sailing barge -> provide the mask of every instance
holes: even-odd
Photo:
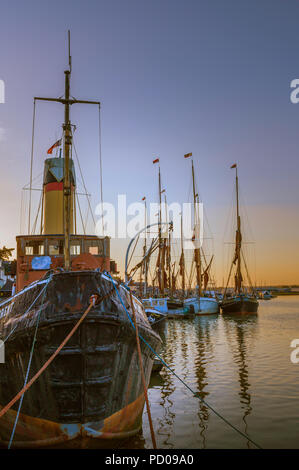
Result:
[[[193,162],[192,153],[184,154],[184,158],[191,158],[192,176],[193,201],[194,219],[194,235],[192,240],[194,243],[194,254],[192,263],[194,263],[196,275],[197,291],[197,296],[195,297],[185,298],[184,305],[193,311],[197,315],[202,315],[215,314],[219,313],[219,307],[218,300],[215,298],[203,296],[203,290],[206,291],[209,279],[209,272],[213,258],[213,255],[205,270],[202,269],[202,255],[200,247],[200,219],[198,211],[199,196],[196,190],[195,181],[194,163]],[[183,245],[182,243],[181,269],[185,270],[184,261]],[[204,289],[202,289],[202,282],[204,279]],[[182,239],[183,241],[183,234]]]
[[[253,289],[245,261],[242,251],[241,217],[239,211],[239,186],[238,179],[237,164],[233,164],[230,168],[235,168],[236,172],[235,186],[236,190],[236,208],[237,224],[235,244],[235,251],[230,270],[227,282],[227,286],[228,286],[233,268],[235,265],[235,294],[229,297],[227,294],[227,287],[226,287],[221,305],[223,315],[224,314],[242,314],[257,313],[259,303],[258,302]],[[241,266],[241,257],[243,257],[251,292],[246,291],[243,286],[243,278]]]
[[[65,117],[63,128],[64,153],[62,158],[49,158],[45,160],[43,188],[43,219],[42,230],[39,235],[17,236],[17,261],[16,294],[0,304],[0,339],[5,340],[5,363],[0,365],[0,411],[23,388],[31,353],[34,349],[28,380],[37,373],[70,332],[90,304],[90,297],[96,295],[100,301],[93,306],[77,330],[50,365],[25,393],[19,415],[17,401],[0,419],[0,445],[24,448],[106,446],[107,440],[125,438],[133,435],[141,429],[144,397],[136,343],[136,335],[124,307],[131,316],[133,304],[139,331],[153,349],[159,349],[161,342],[159,335],[152,330],[141,302],[122,286],[118,286],[118,294],[108,271],[113,271],[113,263],[110,259],[110,241],[108,237],[77,235],[74,226],[76,180],[74,166],[71,157],[72,135],[69,111],[73,103],[95,103],[70,99],[70,69],[65,74],[65,96],[59,99],[35,98],[59,102],[64,105]],[[145,378],[149,382],[154,357],[148,346],[140,342]]]

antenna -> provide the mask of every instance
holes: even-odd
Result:
[[[68,48],[69,64],[69,70],[71,74],[72,68],[72,60],[70,52],[70,30],[68,30]]]

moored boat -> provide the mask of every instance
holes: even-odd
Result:
[[[144,399],[137,354],[135,332],[122,306],[109,276],[95,270],[52,273],[45,295],[41,295],[33,307],[28,309],[44,288],[48,278],[37,281],[0,305],[0,338],[10,337],[5,344],[6,362],[0,365],[1,375],[0,400],[1,409],[22,389],[37,321],[39,325],[30,375],[34,375],[47,360],[78,321],[89,304],[90,296],[96,294],[105,300],[94,306],[75,334],[48,368],[24,395],[21,413],[16,426],[13,447],[25,447],[72,446],[79,447],[96,438],[105,447],[105,440],[129,437],[140,430]],[[154,349],[159,349],[161,342],[160,337],[152,330],[140,302],[133,297],[139,332]],[[0,444],[4,446],[8,444],[18,408],[17,404],[0,419]],[[146,378],[149,382],[154,356],[145,344],[141,343],[142,356]],[[119,293],[130,314],[130,300],[128,291],[120,286]]]
[[[233,297],[227,298],[222,301],[221,305],[222,313],[225,314],[232,314],[237,313],[235,314],[241,313],[239,314],[248,313],[257,313],[258,307],[258,302],[254,296],[244,294],[240,294]]]
[[[167,317],[167,314],[156,309],[152,308],[145,308],[145,312],[150,323],[152,328],[160,334],[160,332],[164,330],[165,326],[165,321]]]
[[[219,313],[219,304],[217,300],[217,299],[210,297],[192,297],[194,298],[189,298],[184,301],[184,305],[194,310],[195,315],[202,315],[215,314]]]
[[[64,148],[63,157],[45,159],[40,234],[33,235],[29,216],[28,235],[17,236],[17,260],[16,293],[8,299],[0,303],[0,338],[5,341],[5,363],[0,365],[0,412],[20,391],[23,387],[47,362],[69,336],[67,343],[39,377],[25,392],[21,401],[13,404],[0,418],[0,445],[23,448],[106,446],[107,440],[122,439],[133,435],[141,429],[144,403],[144,395],[135,332],[131,320],[134,314],[140,334],[154,350],[158,350],[161,344],[160,336],[152,329],[145,313],[142,303],[125,288],[112,279],[113,265],[110,255],[110,238],[77,234],[75,219],[76,181],[72,155],[72,125],[70,121],[70,106],[76,103],[101,104],[97,102],[77,100],[70,96],[70,69],[65,74],[65,94],[63,98],[35,98],[35,100],[54,101],[64,104],[65,118],[63,126],[63,136]],[[145,343],[140,342],[145,381],[148,386],[154,355]],[[84,321],[78,323],[85,313]],[[58,146],[58,141],[51,148]]]
[[[194,254],[192,263],[195,267],[197,289],[196,287],[197,295],[194,297],[189,297],[184,300],[184,305],[197,315],[202,315],[215,314],[219,313],[219,304],[216,298],[204,296],[204,292],[207,288],[209,278],[209,274],[213,258],[213,255],[210,261],[204,270],[202,266],[202,251],[200,239],[200,219],[198,210],[199,198],[198,192],[196,188],[194,167],[193,158],[191,158],[192,185],[193,191],[194,228],[194,234],[192,240],[194,244]],[[192,157],[192,153],[188,153],[183,157],[188,158]],[[182,247],[182,260],[184,263],[183,251]],[[204,285],[202,290],[203,279],[204,281]]]
[[[191,318],[194,312],[192,312],[188,306],[184,306],[183,302],[178,299],[158,298],[151,298],[143,299],[142,298],[142,302],[145,308],[146,312],[152,309],[162,313],[167,318]]]
[[[237,223],[235,243],[235,249],[234,256],[232,261],[226,286],[221,304],[222,313],[225,314],[239,314],[237,313],[246,314],[257,313],[259,304],[250,279],[247,266],[245,263],[245,258],[242,249],[241,219],[239,211],[239,190],[238,179],[237,164],[234,164],[230,167],[236,169],[236,213]],[[228,296],[227,287],[229,285],[230,279],[234,267],[235,265],[235,290],[233,295]],[[243,278],[241,266],[241,257],[245,265],[245,268],[250,286],[250,292],[243,287]]]
[[[266,291],[268,290],[264,291],[263,290],[261,298],[265,300],[269,300],[273,297],[271,293],[269,292],[271,291]]]

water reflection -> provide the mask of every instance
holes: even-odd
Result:
[[[298,394],[299,380],[298,367],[290,362],[290,341],[295,337],[299,322],[299,299],[279,299],[266,303],[260,302],[259,315],[241,316],[216,316],[198,317],[193,320],[167,320],[166,325],[166,340],[161,355],[174,371],[196,392],[227,419],[265,448],[298,448],[299,399]],[[244,448],[253,446],[231,429],[198,399],[193,396],[184,386],[167,368],[163,367],[162,371],[152,378],[149,393],[153,421],[158,448]],[[139,435],[138,447],[152,447],[147,414],[145,410],[143,418],[143,434]],[[133,438],[133,445],[126,448],[135,448],[137,439]]]
[[[174,444],[171,440],[171,435],[173,430],[173,426],[175,415],[173,408],[174,400],[172,396],[176,388],[173,374],[165,367],[160,373],[163,380],[163,384],[161,388],[161,394],[160,405],[163,411],[161,417],[157,419],[158,424],[156,433],[160,438],[163,445],[168,448],[174,448]],[[163,344],[161,355],[164,360],[171,368],[175,368],[176,349],[178,338],[175,322],[169,321],[167,325],[166,340]]]
[[[195,338],[193,351],[194,357],[194,370],[196,381],[196,390],[202,400],[209,396],[208,390],[206,388],[208,384],[208,375],[207,368],[209,363],[213,361],[214,357],[214,350],[213,343],[211,339],[211,330],[215,332],[215,328],[217,324],[217,316],[200,317],[196,317],[194,321],[194,327]],[[198,418],[198,425],[200,429],[201,445],[202,448],[206,448],[206,435],[208,427],[209,414],[209,410],[201,400],[198,400],[198,410],[197,414]]]
[[[240,390],[239,394],[241,407],[243,411],[244,432],[249,435],[248,423],[247,419],[250,415],[252,411],[250,388],[247,357],[250,355],[251,346],[257,330],[258,314],[252,314],[247,316],[222,316],[227,338],[227,343],[232,351],[234,362],[238,368]],[[251,444],[247,440],[247,447],[250,448]]]

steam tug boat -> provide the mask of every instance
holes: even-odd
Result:
[[[24,386],[28,369],[28,381],[38,372],[70,332],[90,304],[90,298],[95,295],[102,300],[94,305],[76,331],[49,366],[23,395],[23,402],[17,401],[0,419],[0,445],[24,448],[107,446],[107,440],[128,438],[141,429],[144,398],[136,341],[136,335],[125,309],[132,317],[131,300],[134,307],[139,332],[153,349],[159,349],[162,340],[151,327],[141,302],[124,287],[119,285],[116,290],[109,272],[116,271],[115,263],[110,259],[110,238],[76,234],[75,223],[75,201],[76,183],[74,163],[71,157],[72,135],[69,111],[72,104],[79,103],[100,104],[96,102],[76,100],[70,97],[70,69],[65,74],[65,94],[63,98],[34,98],[38,100],[56,101],[63,104],[65,116],[63,127],[63,158],[46,158],[44,166],[41,233],[37,235],[23,235],[17,237],[17,262],[16,291],[14,295],[0,303],[0,339],[5,341],[5,363],[0,365],[0,410],[12,400]],[[152,368],[154,355],[144,343],[140,342],[145,377],[148,385]],[[30,368],[27,367],[33,350]]]

